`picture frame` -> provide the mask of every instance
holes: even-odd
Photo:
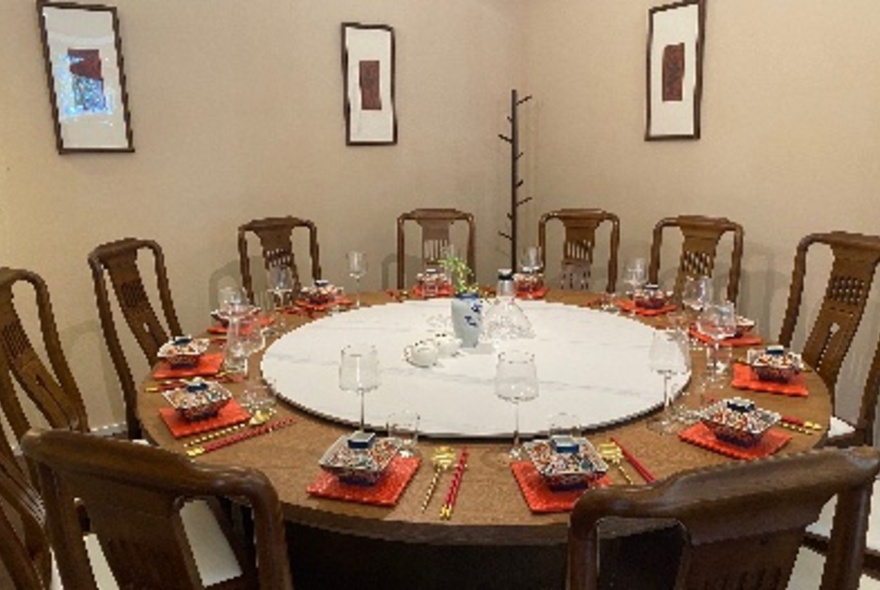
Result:
[[[645,140],[700,139],[700,131],[703,54],[704,50],[705,0],[684,0],[677,3],[654,7],[649,10],[649,30],[647,50],[647,111]]]
[[[41,1],[37,4],[57,147],[59,154],[82,152],[134,152],[134,147],[126,87],[118,15],[115,7],[67,2]]]
[[[395,106],[395,50],[394,31],[391,26],[378,24],[367,25],[353,22],[342,23],[342,60],[344,84],[344,109],[346,136],[346,144],[350,146],[381,145],[396,145],[398,133]]]

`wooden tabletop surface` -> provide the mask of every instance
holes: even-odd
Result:
[[[280,402],[278,417],[296,416],[294,425],[201,456],[194,460],[220,464],[236,464],[258,468],[271,479],[280,496],[286,520],[352,535],[417,543],[482,545],[565,544],[568,513],[534,515],[526,504],[504,456],[510,440],[419,440],[422,464],[396,506],[389,508],[311,497],[305,490],[321,473],[318,462],[325,450],[340,436],[351,429],[314,417]],[[643,419],[586,435],[595,445],[615,437],[659,479],[681,470],[723,463],[729,458],[683,442],[673,435],[662,436],[647,430]],[[432,475],[430,459],[434,447],[446,444],[458,450],[465,444],[469,450],[468,466],[451,520],[439,520],[439,510],[452,473],[446,473],[429,508],[423,512],[420,505]],[[806,372],[805,380],[811,394],[803,398],[749,392],[761,407],[827,426],[832,404],[826,387],[814,372]],[[145,390],[156,382],[146,378],[139,394],[138,411],[147,437],[163,448],[183,452],[187,439],[174,439],[159,416],[158,409],[167,405],[161,394]],[[594,304],[596,296],[579,292],[553,290],[548,294],[548,300],[583,306]],[[817,446],[823,434],[791,433],[793,438],[780,452],[798,452]],[[395,300],[386,293],[362,295],[363,304],[395,304]],[[284,314],[285,328],[292,329],[312,319],[308,317]],[[612,469],[609,473],[614,484],[625,483],[621,475]],[[659,327],[666,321],[661,317],[645,320]],[[626,466],[636,484],[642,481],[636,472]],[[241,390],[241,384],[228,385],[234,393]],[[589,412],[589,405],[573,411]],[[303,383],[302,387],[315,387],[314,383]]]

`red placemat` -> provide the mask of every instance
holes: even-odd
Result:
[[[550,489],[532,463],[528,461],[517,461],[510,464],[511,468],[525,500],[531,511],[535,513],[543,513],[566,512],[571,510],[576,502],[584,492],[586,488],[576,488],[568,490],[556,491]],[[602,477],[591,485],[591,487],[606,487],[612,483],[607,475]]]
[[[797,375],[788,383],[780,383],[769,381],[763,381],[759,379],[750,366],[740,363],[735,363],[733,367],[733,374],[731,385],[736,388],[741,389],[778,394],[797,397],[806,397],[809,393],[802,374]]]
[[[211,326],[207,329],[207,332],[213,334],[227,334],[229,328],[225,325],[220,324],[216,324]],[[266,327],[270,325],[274,322],[274,318],[265,316],[261,316],[259,319],[260,327]]]
[[[402,493],[419,467],[421,460],[417,458],[409,458],[395,457],[388,466],[384,475],[374,486],[351,485],[340,482],[338,478],[327,472],[322,472],[305,490],[310,494],[319,497],[382,506],[394,506],[398,501]]]
[[[766,457],[775,453],[792,439],[792,435],[771,429],[767,431],[758,443],[750,447],[742,447],[719,440],[705,424],[698,423],[678,433],[679,438],[684,441],[736,459],[751,460]]]
[[[451,285],[448,284],[439,286],[433,298],[446,298],[454,296],[454,291]],[[424,291],[420,285],[417,284],[410,290],[413,297],[420,299],[426,298],[425,297]]]
[[[234,399],[221,409],[216,417],[197,421],[188,421],[180,417],[174,408],[164,407],[159,409],[160,416],[175,438],[179,438],[238,424],[250,419],[250,415]]]
[[[522,290],[517,290],[516,297],[528,300],[532,300],[543,299],[550,290],[550,287],[544,286],[539,289],[530,291]]]
[[[735,337],[723,339],[719,341],[719,346],[741,347],[762,345],[763,341],[761,337],[757,335],[744,335],[741,337]],[[704,343],[709,344],[714,344],[714,340],[691,325],[689,332],[691,336]]]
[[[224,356],[223,352],[203,354],[200,358],[198,365],[194,367],[180,368],[172,368],[170,364],[166,361],[160,361],[154,369],[152,377],[156,379],[165,379],[195,377],[199,376],[203,377],[216,375],[220,370],[223,364]]]
[[[630,300],[619,300],[616,303],[620,310],[629,313],[634,311],[635,314],[640,316],[649,317],[665,314],[675,310],[677,306],[670,304],[655,309],[636,306],[634,302]]]
[[[311,303],[304,300],[297,300],[296,305],[301,308],[309,311],[318,312],[325,312],[330,310],[335,307],[349,307],[355,304],[354,300],[344,296],[336,298],[334,301],[320,304]]]

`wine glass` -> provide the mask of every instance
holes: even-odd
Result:
[[[339,386],[341,390],[357,392],[360,398],[360,408],[359,431],[363,432],[365,428],[364,405],[364,393],[377,388],[379,384],[379,372],[378,353],[374,345],[354,344],[342,348],[339,370]]]
[[[705,276],[694,276],[690,275],[685,278],[684,283],[682,287],[681,298],[682,305],[691,323],[695,322],[697,317],[700,313],[713,299],[713,286],[710,278]]]
[[[660,434],[670,434],[678,430],[680,423],[672,410],[672,393],[670,389],[670,381],[673,374],[685,374],[690,368],[690,357],[686,340],[677,330],[659,330],[654,333],[649,353],[649,361],[651,370],[661,374],[664,379],[664,388],[663,409],[662,413],[647,423],[649,429]]]
[[[267,267],[267,282],[268,290],[273,293],[274,299],[275,309],[279,311],[292,306],[296,289],[296,284],[291,267],[285,264],[274,264]]]
[[[499,354],[496,370],[495,381],[495,392],[498,397],[513,404],[515,409],[515,422],[513,446],[507,454],[509,460],[514,461],[523,459],[524,451],[520,443],[519,428],[519,404],[536,398],[539,392],[536,368],[533,354],[520,351],[507,351]]]
[[[699,331],[711,338],[713,343],[711,381],[716,382],[720,379],[723,369],[719,363],[719,354],[720,340],[735,336],[737,327],[735,307],[732,302],[727,301],[719,303],[706,305],[697,320],[697,326]]]
[[[348,270],[349,276],[355,279],[356,287],[355,292],[356,296],[355,307],[360,307],[360,279],[366,275],[368,267],[366,253],[357,251],[351,251],[347,253]]]
[[[235,286],[227,286],[219,289],[218,294],[218,308],[219,316],[225,321],[245,315],[251,309],[245,292],[243,288]]]

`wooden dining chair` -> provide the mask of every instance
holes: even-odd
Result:
[[[649,282],[657,284],[659,279],[662,243],[665,230],[678,228],[682,236],[682,242],[674,288],[675,295],[680,296],[685,279],[689,276],[713,276],[718,246],[722,237],[729,232],[733,234],[733,242],[727,288],[727,300],[735,303],[738,295],[742,260],[744,231],[741,225],[728,219],[691,215],[684,215],[662,219],[654,226],[648,273]]]
[[[66,431],[29,431],[22,440],[22,451],[36,463],[45,500],[47,526],[64,586],[81,590],[97,590],[85,547],[81,523],[77,516],[76,504],[81,502],[88,514],[92,533],[96,536],[119,587],[144,590],[257,589],[283,590],[292,588],[284,526],[278,496],[270,481],[261,472],[251,469],[197,463],[179,454],[129,442]],[[183,521],[182,506],[197,498],[221,499],[248,505],[253,513],[255,555],[248,559],[248,540],[240,535],[238,552],[225,552],[209,547],[196,551],[200,535],[189,530]],[[200,566],[200,556],[216,570],[224,570],[223,575]]]
[[[66,359],[58,333],[47,286],[40,276],[28,270],[2,267],[0,271],[0,409],[8,426],[7,436],[0,444],[0,453],[17,446],[21,437],[33,426],[38,414],[43,423],[52,427],[88,432],[89,424],[82,396]],[[33,300],[39,324],[39,334],[28,335],[16,302],[16,295],[19,302]],[[36,409],[36,413],[24,409],[31,406]],[[32,471],[32,482],[36,481]]]
[[[128,436],[133,439],[141,437],[141,429],[136,412],[136,387],[128,361],[119,338],[107,284],[107,278],[112,286],[119,309],[150,366],[154,365],[158,359],[158,350],[171,336],[183,334],[173,303],[162,250],[158,243],[152,240],[132,238],[125,238],[97,246],[87,257],[91,269],[98,311],[106,344],[119,379],[124,396]],[[156,285],[165,324],[159,318],[148,295],[144,280],[137,261],[141,255],[152,259]]]
[[[50,587],[52,575],[52,556],[48,539],[45,530],[45,513],[41,498],[9,450],[0,454],[0,516],[0,560],[5,570],[0,577],[0,582],[5,576],[13,585],[14,590],[44,590]]]
[[[294,281],[294,287],[298,290],[300,279],[293,246],[293,233],[298,227],[308,230],[309,240],[309,253],[311,261],[311,279],[316,280],[321,279],[321,269],[319,257],[319,247],[316,224],[309,220],[289,216],[285,217],[273,217],[253,220],[238,227],[238,247],[242,284],[250,300],[254,302],[253,280],[248,249],[248,235],[253,234],[258,238],[262,253],[263,266],[267,273],[270,267],[283,266],[290,268]]]
[[[600,567],[614,567],[598,561],[599,524],[608,519],[661,519],[679,524],[682,532],[682,548],[673,588],[691,589],[784,590],[788,585],[807,525],[816,519],[826,501],[837,496],[830,549],[822,574],[821,590],[856,590],[859,586],[872,483],[880,470],[880,450],[869,447],[826,449],[682,472],[647,486],[616,486],[589,490],[579,499],[572,512],[569,530],[569,589],[574,590],[597,590]]]
[[[449,208],[421,208],[399,215],[397,219],[397,289],[403,289],[406,285],[405,260],[406,262],[404,229],[407,222],[415,222],[421,229],[421,262],[423,267],[430,264],[435,264],[443,257],[446,250],[451,243],[451,229],[454,223],[461,221],[467,224],[466,259],[468,266],[476,276],[475,241],[475,222],[472,214]]]
[[[618,216],[600,209],[581,209],[567,208],[546,213],[540,217],[538,228],[538,242],[542,259],[542,267],[546,270],[546,224],[552,220],[560,220],[564,229],[561,264],[562,271],[560,285],[562,289],[589,290],[597,228],[606,222],[611,224],[606,292],[615,292],[618,268],[618,255],[620,235],[620,224]]]
[[[803,358],[821,377],[831,392],[834,401],[839,373],[855,336],[865,309],[876,269],[880,261],[880,237],[836,231],[806,235],[797,245],[787,307],[778,340],[785,347],[791,346],[801,312],[808,254],[813,247],[825,246],[829,248],[833,258],[825,291],[817,316],[801,349]],[[880,385],[880,352],[876,352],[862,400],[858,422],[853,425],[837,417],[832,417],[830,442],[841,444],[862,444],[872,440],[877,390]]]

